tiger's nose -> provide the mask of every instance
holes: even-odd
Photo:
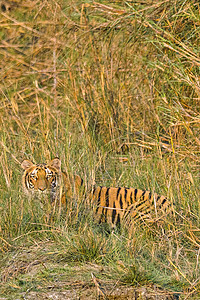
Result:
[[[45,187],[40,187],[38,189],[41,191],[43,191],[47,188]]]

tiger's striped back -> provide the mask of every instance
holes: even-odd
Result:
[[[121,222],[133,222],[139,219],[144,220],[152,220],[153,216],[156,217],[165,214],[169,211],[171,205],[168,199],[164,196],[160,196],[155,193],[153,194],[149,191],[131,188],[117,187],[106,187],[98,186],[94,187],[89,197],[92,203],[94,211],[99,223],[107,222],[113,225],[120,225]]]

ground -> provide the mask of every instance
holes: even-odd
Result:
[[[102,299],[156,299],[161,300],[178,299],[178,294],[174,294],[164,290],[154,285],[141,286],[136,284],[134,286],[122,285],[120,278],[113,278],[108,267],[92,263],[83,263],[67,262],[57,258],[57,254],[52,252],[52,246],[49,242],[30,247],[29,249],[25,248],[7,257],[6,261],[1,273],[1,279],[2,279],[0,292],[6,296],[0,298],[0,300],[7,299],[68,299],[86,299],[91,300],[99,298]]]

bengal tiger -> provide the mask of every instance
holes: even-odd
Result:
[[[22,177],[22,184],[25,192],[29,195],[37,193],[44,194],[49,194],[51,203],[56,201],[61,200],[61,204],[64,208],[66,205],[66,198],[71,198],[73,194],[73,184],[74,186],[74,190],[77,191],[80,189],[83,184],[83,180],[78,175],[72,176],[68,176],[65,172],[61,171],[61,162],[59,158],[55,158],[48,163],[33,164],[30,160],[25,160],[21,163],[21,167],[25,170]]]
[[[161,218],[172,210],[171,202],[164,196],[159,196],[158,194],[143,190],[133,188],[115,187],[104,187],[98,186],[93,188],[90,194],[89,199],[92,203],[95,214],[99,224],[104,222],[109,223],[114,227],[119,226],[120,228],[121,222],[128,224],[135,222],[138,220],[145,222],[147,221],[154,222]]]
[[[92,208],[96,219],[97,219],[99,224],[105,222],[110,224],[114,227],[120,225],[122,221],[131,222],[132,220],[136,221],[137,219],[146,220],[153,220],[152,216],[157,217],[162,217],[163,213],[166,214],[171,206],[170,201],[164,196],[160,196],[155,193],[153,194],[149,191],[131,188],[117,187],[93,186],[86,195],[87,201]],[[50,201],[54,203],[56,199],[61,199],[61,203],[64,208],[66,205],[67,201],[72,201],[73,196],[72,191],[74,186],[77,195],[84,185],[81,177],[77,175],[69,177],[67,174],[61,171],[61,162],[59,158],[55,158],[48,163],[34,164],[28,160],[24,160],[21,165],[24,170],[22,181],[24,189],[27,193],[32,194],[37,192],[50,194]],[[84,197],[83,192],[82,195]]]

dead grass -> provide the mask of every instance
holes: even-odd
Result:
[[[102,280],[120,271],[116,261],[122,261],[124,283],[137,285],[144,280],[183,294],[183,300],[199,296],[199,249],[200,245],[199,216],[200,207],[199,194],[199,63],[199,5],[194,1],[150,1],[133,3],[129,1],[100,2],[62,1],[38,1],[1,1],[0,40],[0,92],[1,96],[0,107],[0,197],[0,244],[3,260],[10,250],[12,254],[28,245],[38,244],[44,238],[62,247],[61,257],[75,258],[75,264],[86,261],[109,266],[110,270]],[[76,209],[76,204],[65,220],[56,219],[48,226],[44,223],[43,212],[34,202],[31,207],[21,191],[21,177],[20,162],[25,158],[38,162],[46,161],[55,156],[60,156],[65,171],[80,174],[90,186],[93,182],[101,185],[128,186],[152,190],[165,195],[173,202],[176,213],[174,219],[167,221],[165,232],[156,228],[136,228],[130,236],[124,232],[105,237],[101,231],[94,231],[95,225],[86,218],[80,221],[80,216],[84,215],[82,206]],[[9,277],[13,267],[16,280],[29,271],[30,264],[23,264],[17,257],[6,269],[3,278],[15,280]],[[13,290],[21,292],[19,283],[14,283],[2,287],[4,291]],[[5,268],[5,259],[0,267]],[[136,272],[131,268],[134,263]],[[36,293],[31,290],[26,294]],[[25,284],[27,292],[30,287]],[[37,257],[32,261],[39,261]]]

